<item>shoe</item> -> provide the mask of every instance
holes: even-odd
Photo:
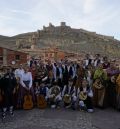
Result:
[[[13,106],[12,105],[9,109],[9,112],[12,117],[14,116],[13,110]]]
[[[53,109],[56,108],[56,105],[51,105],[52,110]]]
[[[67,109],[71,107],[71,105],[70,105],[64,107]]]
[[[57,106],[57,109],[60,109],[60,106]]]
[[[4,120],[6,117],[6,113],[2,113],[2,119]]]
[[[14,117],[14,113],[12,112],[10,112],[10,116],[13,117]]]
[[[95,110],[92,109],[87,109],[87,112],[91,113]]]

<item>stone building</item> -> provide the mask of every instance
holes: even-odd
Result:
[[[26,49],[22,49],[23,52],[25,52],[29,53],[30,56],[36,58],[40,58],[45,61],[45,60],[49,60],[47,59],[52,60],[57,60],[64,59],[66,54],[65,52],[60,50],[56,48],[44,48],[42,49],[38,48],[34,47],[36,48]]]
[[[10,65],[16,65],[23,64],[27,63],[27,56],[28,54],[23,52],[17,51],[2,47],[0,47],[0,65],[4,65],[2,66],[7,65],[5,66]]]

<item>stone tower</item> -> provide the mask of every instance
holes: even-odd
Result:
[[[35,32],[32,36],[32,41],[31,48],[32,50],[37,48],[36,45],[37,38]]]

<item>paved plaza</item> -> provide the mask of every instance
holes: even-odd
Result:
[[[34,109],[32,110],[27,111],[21,110],[15,111],[15,116],[12,118],[8,115],[5,121],[0,120],[0,129],[120,129],[120,113],[111,109],[104,110],[100,110],[96,109],[94,113],[91,114],[89,113],[79,111],[75,111],[68,109],[50,109],[42,110],[38,109]]]

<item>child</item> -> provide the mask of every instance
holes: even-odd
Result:
[[[64,103],[64,107],[67,108],[71,107],[71,96],[70,92],[73,82],[72,78],[70,81],[69,79],[68,85],[64,85],[63,92],[62,90],[62,95]]]
[[[55,107],[59,108],[60,107],[60,103],[62,100],[60,89],[60,87],[56,84],[58,83],[54,82],[53,87],[50,88],[49,93],[49,101],[51,108],[57,108]]]
[[[74,85],[73,84],[70,91],[71,97],[71,108],[74,110],[78,109],[77,108],[78,103],[77,105],[78,102],[78,97],[79,91],[79,87],[77,87]]]
[[[88,84],[88,82],[85,78],[82,83],[82,87],[80,87],[79,98],[79,105],[81,110],[87,110],[89,112],[93,112],[93,108],[92,101],[93,94],[92,90]]]
[[[41,84],[40,85],[37,81],[36,83],[36,87],[35,92],[36,96],[41,95],[43,95],[47,102],[48,98],[48,90],[49,92],[48,86],[47,88],[42,80]]]

